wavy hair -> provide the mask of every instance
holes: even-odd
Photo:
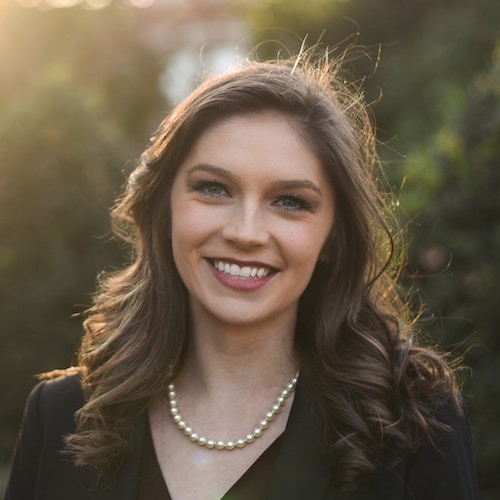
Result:
[[[128,267],[102,277],[92,306],[87,312],[78,360],[87,403],[77,412],[77,431],[67,439],[67,447],[78,464],[89,464],[111,477],[130,450],[134,421],[164,389],[168,381],[169,367],[179,367],[184,356],[189,318],[187,291],[175,267],[170,240],[170,191],[178,168],[198,138],[214,124],[234,115],[274,110],[285,115],[316,152],[334,189],[336,220],[327,246],[328,256],[319,263],[299,303],[296,342],[302,362],[302,374],[312,388],[315,404],[324,425],[326,448],[338,483],[343,490],[353,490],[375,471],[378,458],[389,443],[404,453],[415,449],[424,439],[432,439],[433,430],[441,427],[433,412],[447,399],[458,405],[452,369],[439,354],[411,344],[411,326],[398,296],[390,263],[395,250],[390,228],[385,221],[389,212],[376,184],[375,173],[379,166],[374,129],[360,87],[345,84],[339,65],[327,57],[299,57],[295,61],[269,63],[253,62],[222,76],[209,78],[163,120],[112,211],[116,233],[130,244],[133,253]]]

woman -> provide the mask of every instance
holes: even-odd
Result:
[[[37,386],[30,397],[11,472],[6,499],[221,499],[473,499],[478,498],[468,425],[449,365],[436,352],[412,345],[412,333],[389,273],[393,242],[383,218],[384,204],[371,175],[377,163],[374,134],[359,91],[350,92],[329,61],[313,65],[304,60],[288,63],[254,63],[228,74],[207,80],[164,120],[113,211],[118,233],[133,245],[133,258],[128,268],[104,278],[86,321],[78,368]]]

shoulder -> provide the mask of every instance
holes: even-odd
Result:
[[[457,406],[451,402],[449,402],[441,407],[436,413],[436,419],[442,424],[448,428],[436,432],[436,437],[435,446],[442,455],[450,451],[454,453],[462,451],[468,455],[472,455],[472,438],[470,425],[465,402],[460,398]]]
[[[466,500],[479,498],[471,431],[465,406],[462,401],[461,409],[456,409],[453,404],[444,405],[435,417],[449,428],[436,431],[433,443],[428,443],[421,446],[406,462],[406,481],[417,498],[432,498]]]
[[[76,371],[70,371],[51,379],[41,381],[33,390],[32,392],[36,394],[38,392],[45,400],[55,402],[61,399],[74,399],[83,400],[83,394],[80,374]]]
[[[5,499],[14,500],[41,498],[72,498],[75,496],[65,494],[82,476],[63,453],[65,436],[75,431],[75,413],[85,403],[79,375],[75,374],[68,374],[55,379],[39,382],[32,391],[28,399],[22,424],[14,454]],[[56,488],[64,493],[55,493]],[[62,485],[67,485],[66,491]]]
[[[51,380],[45,380],[38,383],[32,391],[29,397],[27,407],[27,416],[32,417],[36,416],[40,423],[46,426],[50,426],[56,423],[63,424],[67,431],[71,432],[74,425],[74,415],[76,411],[82,407],[85,401],[79,374],[76,373],[68,375],[62,376]]]
[[[449,402],[440,407],[433,416],[443,425],[433,433],[432,442],[421,443],[420,447],[401,461],[394,458],[399,455],[399,451],[390,447],[386,451],[384,458],[380,461],[376,475],[359,491],[359,499],[378,498],[391,499],[410,498],[416,500],[479,500],[479,494],[471,434],[465,406],[458,410],[453,403]]]

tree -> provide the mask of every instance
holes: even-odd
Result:
[[[500,27],[500,11],[497,0],[480,0],[473,2],[466,0],[415,1],[385,0],[328,1],[324,0],[298,1],[274,0],[270,2],[234,2],[252,23],[253,41],[258,57],[268,59],[296,54],[304,40],[310,45],[320,41],[321,46],[335,48],[332,56],[339,55],[347,45],[358,45],[364,55],[350,62],[351,78],[362,80],[368,103],[372,101],[380,140],[387,142],[404,155],[422,140],[431,137],[440,119],[442,103],[451,87],[464,88],[475,73],[487,65]],[[381,152],[392,161],[396,161],[388,148]],[[398,178],[399,171],[390,177]]]
[[[96,114],[90,102],[92,95],[74,84],[70,86],[55,82],[46,82],[23,100],[17,99],[4,108],[0,120],[0,280],[0,313],[3,319],[0,334],[1,347],[0,354],[0,404],[5,420],[1,430],[9,436],[1,439],[3,456],[12,450],[12,431],[19,423],[20,413],[28,388],[33,385],[33,374],[55,367],[70,365],[81,331],[79,322],[70,318],[81,307],[76,304],[88,304],[97,271],[109,263],[118,262],[118,250],[103,242],[109,238],[109,225],[107,221],[107,207],[111,204],[114,192],[122,181],[120,174],[128,148],[115,123],[101,113]]]
[[[133,28],[129,10],[118,4],[99,11],[88,11],[81,8],[43,10],[12,8],[0,20],[0,54],[5,65],[0,77],[0,313],[3,321],[0,330],[0,461],[7,462],[12,451],[26,397],[34,382],[33,374],[71,365],[82,332],[81,319],[70,317],[90,304],[97,273],[105,268],[120,266],[126,257],[110,239],[109,208],[125,179],[124,171],[134,164],[166,105],[160,93],[158,81],[162,66],[158,55],[146,46]]]
[[[500,246],[500,173],[498,167],[500,160],[500,50],[496,49],[491,69],[479,74],[460,99],[450,100],[444,113],[442,125],[432,139],[409,157],[406,166],[407,183],[402,193],[401,203],[410,219],[414,219],[410,252],[412,267],[411,273],[420,277],[418,284],[427,305],[428,317],[435,317],[425,325],[434,340],[465,354],[466,364],[472,368],[470,376],[466,377],[464,391],[473,426],[483,498],[498,498],[500,491],[497,477],[500,455],[498,448],[500,412],[497,405],[488,403],[500,399],[500,388],[497,381],[497,375],[500,368],[500,340],[498,334],[500,319],[500,291],[498,287],[500,280],[499,250]]]

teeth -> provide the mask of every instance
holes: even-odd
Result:
[[[260,279],[261,278],[266,275],[267,275],[267,271],[263,268],[259,268],[257,271],[257,275]]]
[[[240,272],[240,276],[247,277],[249,277],[251,273],[251,268],[247,266],[248,267],[243,267]]]
[[[221,272],[223,272],[232,276],[240,277],[244,278],[255,277],[262,278],[268,275],[272,271],[268,268],[260,268],[247,266],[241,267],[235,264],[231,264],[221,261],[213,261],[214,267]]]

